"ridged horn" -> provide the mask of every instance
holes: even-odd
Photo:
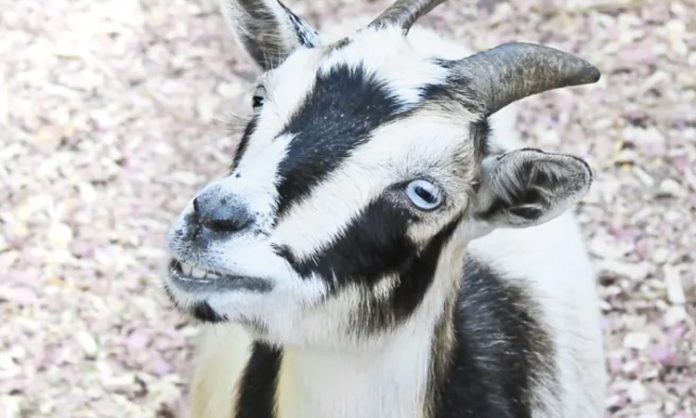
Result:
[[[454,65],[455,71],[470,82],[469,87],[483,103],[489,115],[495,112],[508,104],[525,97],[558,88],[593,83],[599,80],[601,74],[597,68],[584,60],[568,53],[540,45],[524,43],[510,43],[458,60]]]
[[[446,0],[398,0],[388,8],[368,25],[370,27],[400,26],[406,34],[417,19],[426,14],[438,5]]]

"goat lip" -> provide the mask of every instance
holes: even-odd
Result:
[[[188,293],[195,293],[208,292],[215,293],[236,290],[247,290],[259,292],[267,292],[271,290],[272,286],[269,280],[261,278],[254,277],[223,274],[218,274],[214,277],[197,277],[184,273],[181,262],[176,259],[172,259],[169,265],[169,277],[172,283],[182,290]]]

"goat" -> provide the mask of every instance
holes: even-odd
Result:
[[[598,69],[573,55],[539,45],[512,42],[471,56],[463,47],[410,25],[443,0],[399,0],[366,27],[329,42],[277,0],[222,0],[223,14],[240,41],[263,70],[252,100],[253,113],[240,141],[228,176],[209,183],[191,200],[172,227],[168,243],[172,256],[164,289],[178,308],[209,324],[201,337],[191,389],[191,416],[198,418],[297,418],[600,417],[603,409],[604,368],[594,276],[577,223],[568,209],[586,194],[592,180],[589,166],[579,158],[522,147],[513,130],[515,114],[505,105],[546,90],[598,81]]]

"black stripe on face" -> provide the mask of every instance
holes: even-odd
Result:
[[[469,258],[466,263],[460,291],[454,313],[453,322],[455,340],[444,366],[433,367],[434,371],[445,370],[444,375],[434,375],[429,389],[435,418],[474,418],[485,417],[508,418],[530,418],[535,405],[532,393],[538,381],[546,380],[547,387],[554,388],[555,371],[553,364],[554,349],[551,339],[538,320],[537,306],[521,287],[514,285],[485,264]]]
[[[282,351],[264,343],[256,341],[253,347],[251,356],[247,364],[239,385],[237,405],[235,418],[273,418],[275,407],[275,395],[279,370],[282,357]]]
[[[232,165],[231,166],[231,170],[235,170],[247,149],[249,144],[250,138],[254,133],[256,129],[258,121],[258,117],[254,116],[249,122],[246,127],[243,134],[235,153]]]
[[[364,296],[353,320],[354,331],[377,331],[393,325],[409,316],[418,305],[432,283],[440,253],[459,221],[459,217],[449,223],[438,232],[424,245],[417,245],[406,235],[409,225],[418,221],[417,215],[386,196],[382,196],[371,203],[346,229],[344,233],[326,249],[306,260],[297,260],[288,248],[278,248],[277,253],[287,259],[296,271],[305,277],[315,274],[326,279],[333,295],[348,284],[356,284],[363,290]],[[396,276],[397,284],[385,301],[371,296],[376,286],[386,276]]]
[[[297,261],[287,247],[278,248],[277,253],[286,258],[297,272],[307,278],[313,272],[328,280],[332,292],[348,283],[355,283],[367,286],[376,284],[384,275],[401,271],[408,265],[408,257],[417,252],[417,247],[406,235],[406,230],[410,222],[415,221],[415,216],[407,209],[393,203],[386,197],[381,197],[372,202],[351,223],[340,236],[326,249],[306,260]]]
[[[404,111],[402,104],[398,98],[391,94],[383,82],[378,80],[361,66],[351,68],[344,64],[318,75],[313,89],[297,112],[292,117],[283,133],[292,134],[294,138],[289,145],[286,158],[279,165],[278,174],[281,180],[278,186],[279,199],[278,206],[278,216],[282,216],[293,203],[308,195],[313,187],[324,179],[346,159],[354,149],[368,140],[371,133],[378,127],[392,120]]]
[[[410,316],[413,311],[418,307],[434,280],[438,262],[443,249],[451,237],[460,221],[461,217],[457,217],[444,226],[441,230],[434,235],[421,251],[403,255],[404,259],[402,269],[398,274],[398,284],[385,301],[365,299],[357,317],[357,321],[353,326],[358,330],[378,331],[387,329],[396,325]]]

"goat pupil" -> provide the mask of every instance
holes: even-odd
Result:
[[[421,186],[416,186],[415,191],[418,196],[428,203],[432,204],[436,202],[436,197],[430,192]]]

